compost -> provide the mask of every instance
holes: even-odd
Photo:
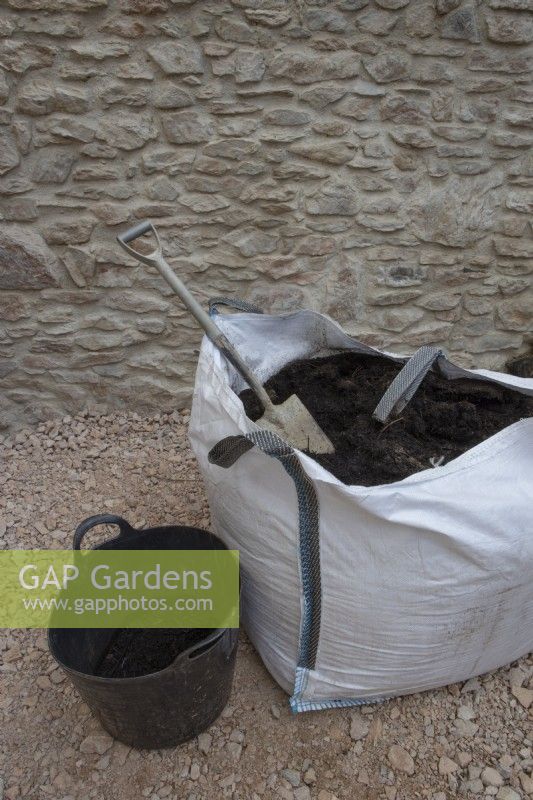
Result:
[[[137,677],[159,671],[170,665],[180,653],[204,639],[210,631],[203,629],[177,629],[122,629],[118,630],[95,670],[97,676],[109,678],[126,678]]]
[[[289,364],[265,383],[274,403],[282,402],[293,393],[297,394],[335,446],[335,454],[312,455],[318,462],[344,483],[370,486],[394,482],[439,463],[446,463],[518,420],[533,415],[533,398],[490,382],[467,379],[448,380],[434,368],[427,374],[417,392],[400,414],[383,425],[372,418],[374,409],[391,382],[403,366],[386,357],[345,352],[322,358],[296,361]],[[250,389],[239,394],[249,418],[255,421],[261,416],[262,410],[258,400]]]

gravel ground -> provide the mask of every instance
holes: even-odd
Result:
[[[242,636],[232,698],[223,714],[205,735],[177,749],[156,752],[134,751],[105,735],[49,655],[42,631],[6,631],[0,641],[0,799],[33,798],[37,800],[128,800],[134,798],[197,800],[223,798],[303,800],[377,799],[396,800],[494,797],[503,800],[533,797],[533,724],[533,661],[530,657],[482,678],[369,708],[291,715],[285,696],[265,670],[250,643]],[[143,418],[135,414],[107,414],[98,410],[44,423],[0,443],[0,548],[57,548],[70,546],[73,528],[83,517],[100,512],[117,512],[139,527],[173,522],[208,527],[208,507],[186,434],[187,412]]]

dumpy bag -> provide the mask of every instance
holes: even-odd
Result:
[[[198,363],[189,435],[206,485],[214,530],[229,548],[240,550],[244,627],[267,668],[289,697],[293,711],[361,705],[461,681],[511,662],[533,649],[533,533],[532,529],[533,417],[517,422],[444,465],[419,472],[394,483],[372,486],[345,485],[310,457],[249,420],[237,394],[246,387],[241,377],[208,339],[204,338]],[[217,314],[217,323],[263,382],[293,360],[325,356],[341,351],[389,356],[401,364],[409,359],[367,346],[349,336],[329,317],[307,310],[278,315],[254,313],[244,304],[247,313]],[[444,376],[493,382],[532,395],[533,381],[486,370],[464,370],[441,356],[438,365]]]

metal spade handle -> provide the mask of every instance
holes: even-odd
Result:
[[[185,306],[200,324],[213,344],[222,352],[256,394],[265,410],[272,408],[273,404],[263,386],[241,357],[235,348],[189,291],[185,285],[168,264],[163,256],[161,242],[156,229],[150,221],[145,221],[117,236],[118,242],[129,255],[146,265],[155,267],[183,302]],[[148,232],[152,233],[155,237],[157,244],[156,248],[149,254],[140,253],[128,244]]]

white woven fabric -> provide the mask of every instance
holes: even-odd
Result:
[[[320,502],[321,621],[316,665],[299,682],[300,708],[320,708],[344,701],[361,702],[423,690],[466,679],[512,661],[533,648],[533,418],[519,421],[444,466],[422,471],[396,483],[371,487],[344,485],[311,458],[296,450]],[[279,463],[256,448],[244,454],[229,470],[208,463],[207,452],[223,437],[258,430],[246,416],[237,394],[245,384],[206,338],[199,359],[190,429],[191,439],[207,488],[215,531],[229,547],[240,549],[243,586],[243,621],[253,642],[272,675],[287,692],[293,692],[302,645],[302,617],[301,550],[295,487]],[[349,337],[332,320],[309,310],[281,316],[242,314],[217,317],[217,322],[264,381],[291,360],[347,349],[368,353],[378,352]],[[446,376],[488,379],[533,395],[533,381],[484,370],[469,372],[444,359],[440,361]]]

